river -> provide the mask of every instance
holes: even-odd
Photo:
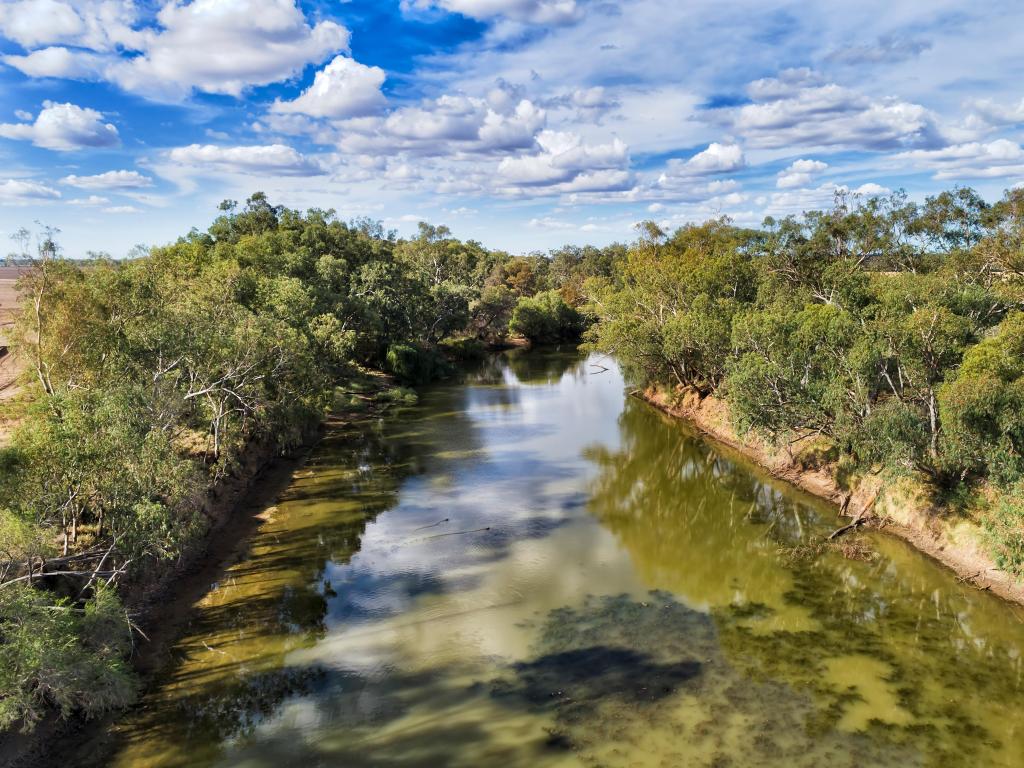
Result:
[[[104,738],[95,763],[120,766],[466,766],[1013,766],[1024,765],[1024,612],[968,586],[897,539],[869,532],[849,556],[816,545],[839,522],[835,510],[764,475],[741,458],[710,444],[627,393],[615,364],[566,351],[498,355],[459,382],[425,389],[418,405],[331,431],[296,475],[243,556],[203,598],[164,678]]]

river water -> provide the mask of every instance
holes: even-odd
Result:
[[[627,395],[613,362],[551,352],[496,356],[460,382],[427,389],[418,405],[331,432],[296,475],[244,557],[202,601],[165,678],[108,736],[102,763],[120,766],[501,766],[1024,766],[1024,613],[958,582],[952,575],[894,538],[866,533],[854,558],[815,546],[839,522],[833,510],[761,474],[754,467]]]

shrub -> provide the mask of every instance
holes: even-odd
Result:
[[[520,334],[535,343],[555,343],[562,341],[579,339],[585,327],[585,320],[577,310],[567,304],[557,290],[551,290],[529,297],[521,298],[513,311],[509,325],[510,331]]]
[[[469,337],[460,339],[447,339],[441,342],[440,347],[443,352],[452,359],[460,361],[475,361],[483,359],[486,356],[488,349],[486,344],[478,339]]]
[[[399,405],[415,405],[418,401],[418,395],[414,390],[404,387],[393,387],[381,393],[380,398],[383,402]]]
[[[55,706],[63,718],[79,712],[87,716],[95,716],[130,703],[136,692],[134,680],[124,659],[131,641],[123,607],[112,589],[99,588],[94,599],[82,609],[75,608],[66,600],[54,598],[50,593],[21,584],[6,586],[0,593],[0,658],[0,730],[20,722],[24,731],[30,729],[46,711],[47,706]]]
[[[387,370],[403,382],[413,384],[422,384],[445,376],[450,373],[450,366],[437,351],[412,344],[393,344],[387,349],[386,360]]]
[[[1024,484],[1018,484],[999,500],[984,518],[983,523],[994,558],[998,566],[1012,573],[1019,578],[1024,576]]]

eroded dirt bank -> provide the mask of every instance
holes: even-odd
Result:
[[[751,435],[740,435],[733,425],[727,404],[713,396],[701,398],[694,392],[681,393],[653,387],[632,394],[669,415],[683,420],[702,433],[727,446],[766,469],[774,476],[836,505],[844,516],[862,520],[864,525],[894,534],[954,571],[960,580],[1024,606],[1024,585],[999,568],[985,549],[982,528],[974,521],[937,507],[929,501],[925,489],[909,481],[886,483],[879,477],[871,474],[850,479],[848,488],[841,485],[830,467],[808,468],[798,465],[790,453]]]

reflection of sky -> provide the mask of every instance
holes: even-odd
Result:
[[[549,384],[522,383],[508,367],[503,385],[461,387],[456,421],[469,422],[469,437],[462,422],[452,428],[452,419],[424,419],[420,437],[432,450],[429,473],[404,482],[397,505],[367,526],[360,551],[345,565],[329,564],[323,576],[338,596],[328,602],[329,639],[309,653],[321,663],[333,661],[348,669],[368,665],[416,660],[419,665],[439,656],[466,654],[520,656],[525,650],[525,637],[514,625],[533,612],[576,602],[587,591],[621,592],[633,580],[613,538],[592,520],[585,510],[586,488],[596,468],[582,456],[584,448],[597,443],[613,448],[619,444],[617,420],[623,405],[623,381],[615,370],[593,375],[576,366]],[[446,391],[425,394],[424,409],[450,394]]]

